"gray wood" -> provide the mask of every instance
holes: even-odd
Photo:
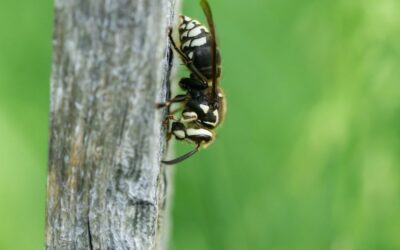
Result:
[[[46,249],[165,249],[167,238],[168,205],[170,167],[159,165],[166,151],[165,130],[161,121],[165,113],[155,109],[155,103],[166,99],[171,66],[167,35],[167,27],[173,23],[175,0],[55,0],[55,18],[51,88],[51,100],[46,227]]]

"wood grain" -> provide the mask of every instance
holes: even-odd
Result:
[[[155,103],[166,99],[171,67],[171,52],[168,45],[167,28],[173,23],[176,3],[172,0],[56,0],[53,45],[53,57],[51,91],[50,131],[47,195],[46,236],[46,249],[166,249],[167,233],[169,182],[170,168],[159,164],[166,151],[165,130],[161,121],[165,114],[155,108]]]

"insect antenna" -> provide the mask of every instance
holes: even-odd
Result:
[[[216,100],[217,94],[217,83],[218,85],[217,78],[217,66],[216,55],[217,49],[216,38],[215,27],[211,10],[210,6],[207,0],[201,0],[200,4],[205,14],[210,31],[211,35],[211,49],[210,47],[211,52],[211,56],[212,74],[212,81],[213,95],[213,99]]]
[[[196,153],[198,152],[200,145],[201,144],[197,144],[196,148],[177,158],[172,160],[163,160],[162,163],[169,165],[177,164],[178,163],[190,157]]]

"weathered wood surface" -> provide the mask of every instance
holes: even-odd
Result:
[[[56,0],[51,89],[50,135],[46,227],[46,249],[165,249],[167,236],[166,228],[169,168],[159,164],[166,150],[165,130],[161,122],[164,113],[155,109],[155,102],[165,100],[170,70],[170,51],[168,47],[167,28],[173,22],[176,4],[175,0]]]

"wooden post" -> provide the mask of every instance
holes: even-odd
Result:
[[[173,24],[175,0],[55,0],[55,21],[53,47],[48,182],[46,225],[46,249],[165,249],[167,236],[167,202],[169,186],[169,167],[159,164],[166,150],[165,129],[162,125],[163,112],[155,108],[155,103],[166,99],[171,67],[171,56],[167,36],[167,28]]]

